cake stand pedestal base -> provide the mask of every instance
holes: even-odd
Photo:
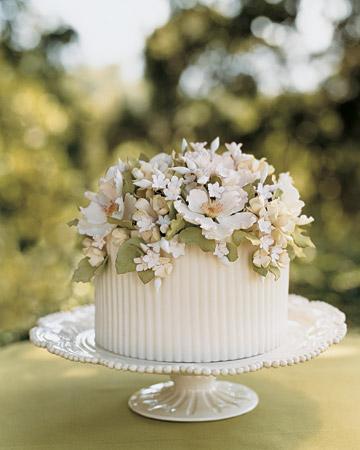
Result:
[[[140,390],[130,397],[128,404],[131,410],[143,416],[159,420],[185,422],[206,421],[214,421],[238,416],[253,410],[258,404],[258,396],[253,390],[241,384],[216,380],[215,376],[172,375],[169,381],[156,384]]]

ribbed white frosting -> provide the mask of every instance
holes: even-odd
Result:
[[[175,260],[173,273],[165,279],[159,292],[155,290],[152,282],[144,286],[135,273],[117,275],[113,264],[109,264],[104,272],[95,278],[95,322],[96,344],[107,350],[126,356],[143,359],[174,362],[206,362],[237,359],[263,353],[279,346],[286,330],[287,321],[288,282],[289,268],[283,269],[279,280],[275,281],[271,274],[264,278],[254,272],[249,263],[250,251],[248,247],[242,245],[239,250],[239,259],[234,263],[224,265],[214,256],[192,247],[186,247],[186,255]]]

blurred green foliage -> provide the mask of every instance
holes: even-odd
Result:
[[[78,257],[75,233],[64,224],[75,215],[84,190],[92,187],[106,166],[117,158],[145,152],[150,155],[177,145],[183,136],[191,140],[209,140],[219,135],[222,141],[243,141],[245,150],[266,158],[280,171],[291,171],[307,205],[306,213],[315,216],[312,234],[318,250],[309,252],[307,260],[292,265],[292,290],[313,299],[321,298],[339,306],[347,312],[351,323],[360,324],[359,294],[360,290],[360,215],[359,211],[360,179],[359,127],[360,89],[359,5],[353,2],[351,13],[334,24],[333,45],[325,53],[335,53],[339,61],[314,93],[300,93],[288,86],[283,88],[275,95],[266,95],[261,88],[261,78],[268,69],[252,70],[249,57],[275,56],[280,69],[286,74],[288,61],[281,45],[255,29],[254,23],[285,27],[288,33],[294,30],[299,5],[294,1],[267,2],[261,0],[243,1],[228,15],[194,2],[172,1],[172,13],[168,22],[149,37],[145,53],[146,81],[131,93],[125,92],[111,68],[95,74],[86,69],[69,74],[61,64],[61,53],[76,40],[76,32],[66,27],[50,31],[38,31],[31,45],[25,45],[19,38],[19,28],[24,20],[34,19],[24,3],[19,1],[0,0],[0,215],[0,344],[24,337],[37,318],[45,313],[89,301],[92,294],[90,285],[70,284],[71,273]],[[311,59],[322,58],[325,54],[315,54]],[[194,89],[194,80],[201,80]]]

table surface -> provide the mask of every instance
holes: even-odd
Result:
[[[203,423],[170,423],[143,418],[131,412],[127,407],[127,398],[139,388],[165,379],[165,376],[137,374],[110,370],[104,367],[71,362],[53,355],[26,342],[12,345],[0,350],[0,450],[40,449],[45,450],[101,450],[116,449],[133,450],[137,449],[150,450],[237,450],[360,450],[360,334],[352,333],[340,344],[332,348],[315,360],[294,366],[277,369],[264,369],[258,372],[226,378],[248,385],[259,394],[260,404],[255,410],[245,415],[223,421]]]

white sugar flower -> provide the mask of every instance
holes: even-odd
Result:
[[[260,249],[256,251],[253,256],[253,262],[255,266],[260,267],[264,267],[264,268],[268,267],[271,261],[271,259],[269,255],[266,250]]]
[[[133,216],[133,220],[135,220],[140,233],[152,230],[153,227],[155,227],[156,222],[158,219],[158,217],[148,201],[143,198],[141,198],[136,201],[135,205],[136,211]]]
[[[309,224],[313,222],[314,220],[314,218],[310,216],[311,217],[309,217],[305,215],[301,215],[296,221],[297,225],[301,226]]]
[[[91,239],[87,238],[83,240],[83,254],[88,258],[90,266],[96,267],[100,265],[104,260],[106,253],[105,251],[93,245],[93,241]]]
[[[202,142],[196,144],[192,144],[194,150],[185,152],[181,158],[185,163],[188,170],[186,171],[182,170],[181,173],[185,174],[190,173],[195,174],[198,184],[203,185],[207,183],[212,175],[219,175],[224,174],[224,169],[233,168],[233,161],[225,156],[216,154],[215,151],[210,151],[205,148]],[[177,171],[180,168],[176,168]]]
[[[261,217],[258,221],[258,226],[260,231],[267,234],[271,233],[272,227],[271,221],[267,220],[263,217]]]
[[[274,185],[265,185],[262,183],[258,183],[256,190],[259,196],[265,199],[268,199],[272,197],[272,193],[275,187]]]
[[[168,258],[162,257],[161,259],[160,257],[160,262],[154,269],[154,273],[156,277],[164,278],[169,275],[170,275],[173,269],[173,266],[170,261],[172,261]]]
[[[130,236],[130,234],[128,230],[121,228],[115,228],[112,232],[107,238],[106,247],[107,254],[111,257],[111,261],[115,261],[117,253],[119,248]]]
[[[156,248],[154,249],[150,247],[143,246],[143,250],[145,248],[146,253],[140,257],[134,258],[134,261],[136,265],[136,271],[143,271],[147,270],[152,269],[160,263],[160,253],[156,251]]]
[[[304,205],[304,202],[300,200],[300,196],[298,191],[293,185],[293,181],[291,177],[288,173],[282,173],[279,175],[278,186],[282,192],[281,196],[281,200],[286,206],[290,214],[295,217],[299,216]]]
[[[263,235],[265,236],[261,236],[260,239],[259,247],[264,250],[268,251],[270,246],[275,242],[271,236],[272,235]]]
[[[179,198],[181,190],[181,186],[183,182],[183,180],[182,179],[177,177],[178,176],[172,176],[170,180],[167,183],[166,187],[163,191],[167,200],[176,200]]]
[[[169,215],[164,215],[166,216],[159,216],[159,217],[156,223],[160,226],[160,231],[164,234],[166,233],[169,227],[171,221]]]
[[[168,180],[163,173],[157,170],[155,174],[152,175],[152,187],[154,190],[158,190],[166,188],[168,181]]]
[[[193,150],[198,151],[204,150],[206,145],[207,145],[207,142],[199,142],[195,143],[191,142],[190,144],[193,149]]]
[[[283,253],[284,249],[279,246],[275,246],[271,248],[270,255],[272,263],[276,264],[279,261],[281,253]]]
[[[221,242],[217,242],[216,245],[215,250],[213,254],[219,258],[221,262],[227,265],[229,264],[229,261],[227,257],[225,256],[229,254],[229,251],[227,247],[226,242],[222,241]]]
[[[266,214],[265,203],[265,199],[262,197],[253,197],[249,202],[250,207],[249,210],[261,217]]]
[[[249,212],[238,212],[243,209],[247,199],[247,195],[242,196],[238,191],[228,191],[223,193],[219,199],[211,199],[206,191],[201,189],[192,189],[187,198],[187,204],[180,200],[174,202],[175,208],[186,221],[200,226],[203,230],[203,234],[207,239],[224,240],[231,235],[235,229],[247,229],[255,222],[256,216]]]
[[[90,236],[96,238],[103,238],[110,233],[115,226],[107,222],[107,216],[105,212],[103,207],[96,202],[92,201],[87,208],[80,208],[82,216],[79,220],[77,227],[79,234]]]
[[[99,190],[97,193],[91,192],[86,192],[85,196],[90,200],[90,204],[84,208],[80,208],[82,215],[77,226],[79,234],[87,235],[101,240],[111,232],[114,226],[108,223],[107,218],[110,217],[118,219],[123,219],[125,207],[122,196],[123,178],[121,170],[122,166],[119,164],[109,168],[104,177],[101,178],[99,184]]]
[[[171,263],[171,259],[165,256],[161,256],[161,251],[160,242],[157,242],[153,244],[141,244],[141,248],[146,253],[140,257],[135,258],[134,261],[136,265],[136,271],[140,272],[148,270],[153,270],[155,277],[155,281],[159,278],[164,278],[172,272],[173,267]],[[156,282],[154,287],[159,286],[159,282]]]
[[[242,153],[241,148],[243,144],[241,143],[237,143],[234,142],[230,143],[226,143],[225,146],[230,153],[233,154],[238,154],[240,155]]]
[[[208,186],[208,190],[210,197],[216,198],[220,198],[223,193],[225,190],[225,188],[221,186],[220,186],[218,182],[213,183],[215,184],[209,183]]]
[[[185,254],[185,244],[180,242],[178,242],[178,236],[176,236],[172,239],[170,240],[164,239],[166,238],[161,238],[160,245],[161,249],[166,253],[171,254],[175,259]]]

